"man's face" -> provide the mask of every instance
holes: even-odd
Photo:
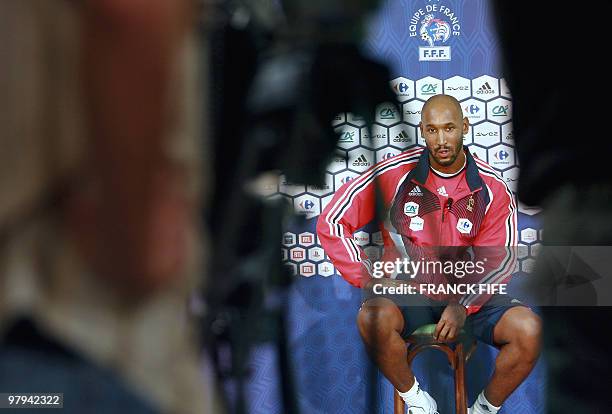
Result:
[[[452,173],[457,171],[462,167],[464,162],[463,145],[463,135],[467,133],[469,128],[469,123],[466,117],[462,119],[460,109],[450,101],[441,99],[429,103],[424,108],[420,125],[421,133],[425,140],[430,153],[430,162],[433,168],[446,173]]]

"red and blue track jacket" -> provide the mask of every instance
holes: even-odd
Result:
[[[428,149],[418,148],[403,153],[379,163],[358,177],[339,188],[318,219],[317,231],[321,244],[339,273],[352,285],[362,288],[372,276],[372,262],[353,238],[353,233],[375,219],[377,211],[382,211],[378,218],[384,246],[383,260],[391,261],[403,256],[415,260],[442,259],[450,247],[471,247],[474,259],[473,249],[486,250],[487,272],[462,280],[467,283],[502,283],[508,281],[517,261],[509,246],[517,246],[517,216],[515,199],[506,184],[488,164],[473,157],[465,147],[466,165],[460,173],[452,178],[439,177],[430,167]],[[457,299],[473,314],[490,297],[486,295],[466,295]],[[444,282],[443,275],[416,275],[415,281],[421,283]],[[381,201],[384,208],[377,208],[376,200]],[[441,182],[449,185],[435,188]]]

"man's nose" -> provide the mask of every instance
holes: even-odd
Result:
[[[439,130],[437,136],[437,144],[440,145],[446,144],[447,140],[446,141],[446,136],[444,132],[445,131]]]

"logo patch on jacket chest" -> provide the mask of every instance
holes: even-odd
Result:
[[[416,196],[421,197],[423,196],[423,192],[421,190],[419,186],[416,186],[409,192],[409,196]]]
[[[413,231],[417,232],[423,230],[424,226],[424,221],[422,218],[418,217],[412,217],[410,221],[409,228]]]
[[[413,217],[418,215],[419,210],[419,206],[417,203],[413,202],[408,202],[404,204],[404,214],[409,217]]]
[[[457,225],[456,227],[459,232],[463,234],[469,234],[472,229],[473,225],[471,221],[465,218],[462,218],[458,220]]]

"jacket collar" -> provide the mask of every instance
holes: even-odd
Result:
[[[472,192],[482,188],[484,184],[478,172],[478,168],[474,159],[467,147],[463,147],[466,157],[466,180],[470,190]],[[426,183],[429,173],[431,173],[429,159],[429,150],[426,148],[421,155],[415,168],[410,173],[408,178],[417,182],[422,185]]]

